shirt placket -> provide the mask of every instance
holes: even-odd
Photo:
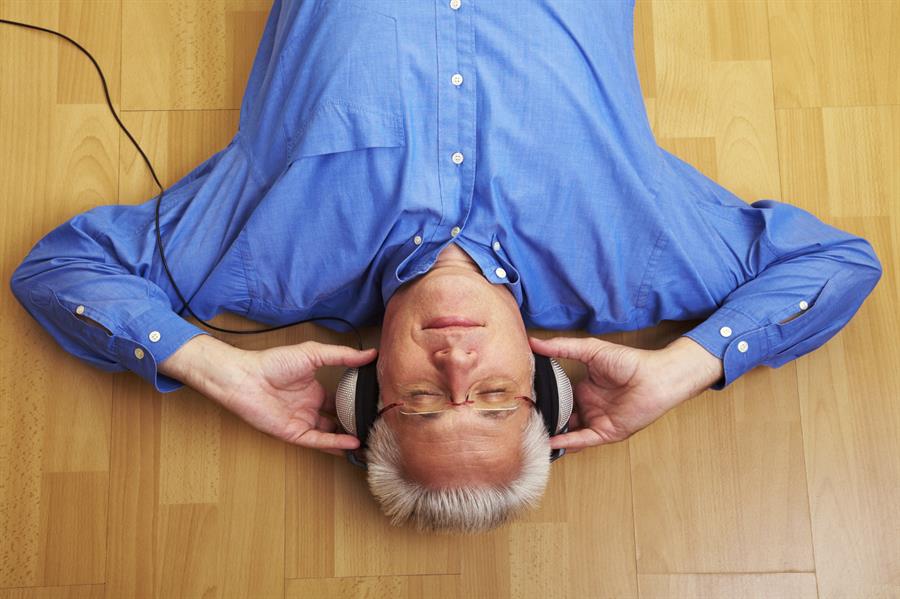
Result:
[[[463,231],[471,208],[475,173],[476,79],[474,69],[474,39],[473,22],[474,0],[435,0],[437,20],[438,116],[438,152],[441,201],[444,210],[434,239],[444,242],[457,236]]]

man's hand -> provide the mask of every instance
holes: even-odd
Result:
[[[645,350],[617,344],[594,338],[574,338],[558,337],[546,340],[530,337],[532,350],[543,355],[579,360],[587,366],[587,376],[575,386],[575,409],[569,423],[569,432],[551,438],[551,447],[577,450],[586,447],[621,441],[650,424],[676,405],[702,392],[722,376],[722,362],[690,338],[682,336],[661,350]]]
[[[334,413],[334,400],[314,377],[320,367],[335,365],[358,367],[374,360],[376,349],[362,351],[346,346],[324,344],[312,341],[255,351],[238,349],[204,334],[192,339],[172,355],[177,359],[166,368],[177,378],[219,403],[257,429],[290,443],[339,455],[345,450],[358,448],[360,442],[352,435],[335,433],[336,423],[319,412]],[[183,349],[190,359],[180,359],[176,354]]]
[[[241,370],[246,374],[224,396],[221,402],[227,408],[258,429],[290,443],[321,450],[341,456],[341,451],[359,447],[359,440],[351,434],[335,434],[336,422],[319,414],[320,410],[334,414],[334,397],[327,394],[314,375],[320,367],[337,365],[357,367],[374,360],[375,349],[362,351],[349,347],[308,341],[299,344],[245,352]]]

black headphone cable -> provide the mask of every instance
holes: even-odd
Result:
[[[157,243],[162,264],[167,275],[176,293],[183,304],[182,310],[186,309],[194,318],[209,329],[227,333],[240,334],[255,334],[273,331],[303,323],[318,320],[334,320],[342,322],[347,325],[356,333],[359,350],[363,349],[362,338],[358,329],[351,322],[339,317],[313,317],[273,327],[256,330],[236,330],[219,327],[206,322],[194,313],[175,282],[165,258],[159,225],[159,213],[161,200],[164,194],[164,190],[148,158],[119,118],[112,106],[106,81],[102,71],[95,59],[89,52],[74,40],[63,34],[50,29],[6,19],[0,19],[0,23],[6,23],[19,26],[51,33],[65,39],[73,44],[91,60],[100,76],[108,106],[114,118],[142,156],[155,182],[160,190],[156,203],[155,220]]]

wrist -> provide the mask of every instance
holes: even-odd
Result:
[[[680,336],[661,350],[663,359],[664,377],[672,389],[676,390],[685,399],[698,395],[722,378],[724,374],[723,361],[691,338],[686,336]]]
[[[243,351],[208,334],[200,334],[188,340],[166,359],[158,365],[159,372],[176,379],[212,399],[219,400],[231,386],[230,382],[236,373],[237,356]]]

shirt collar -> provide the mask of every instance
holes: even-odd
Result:
[[[488,281],[494,284],[506,284],[521,310],[523,298],[518,270],[511,264],[495,235],[486,245],[468,239],[459,234],[456,238],[437,241],[422,240],[419,244],[415,244],[415,238],[410,238],[404,243],[387,250],[389,257],[386,263],[381,284],[382,303],[386,306],[389,300],[400,286],[416,277],[426,273],[431,269],[440,253],[449,243],[454,242],[471,256],[481,269],[482,273]]]

